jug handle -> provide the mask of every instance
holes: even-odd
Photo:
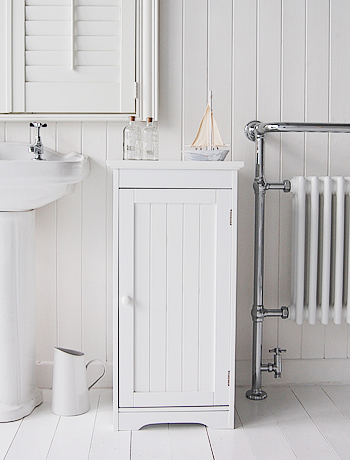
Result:
[[[88,387],[88,391],[89,390],[105,375],[106,371],[106,367],[105,363],[98,359],[92,359],[94,360],[90,360],[86,365],[86,370],[90,364],[94,362],[98,362],[102,364],[104,369],[102,374]]]

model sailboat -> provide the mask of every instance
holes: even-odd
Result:
[[[209,94],[209,101],[199,127],[197,134],[191,146],[183,151],[184,157],[189,160],[202,161],[223,161],[225,158],[229,150],[229,146],[224,144],[221,137],[218,127],[213,114],[212,105],[212,91]]]

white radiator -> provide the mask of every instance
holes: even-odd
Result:
[[[349,239],[349,228],[350,178],[338,177],[299,177],[292,178],[293,209],[292,288],[291,297],[290,318],[300,325],[305,320],[314,325],[318,319],[325,325],[330,321],[339,324],[344,320],[350,324],[350,299],[349,278],[350,274]]]

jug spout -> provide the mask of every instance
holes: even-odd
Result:
[[[58,347],[54,347],[54,350],[57,350],[63,353],[65,353],[69,355],[76,356],[84,356],[84,353],[79,351],[65,348]]]

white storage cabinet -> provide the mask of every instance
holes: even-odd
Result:
[[[151,423],[200,423],[217,428],[234,428],[234,388],[236,268],[237,208],[237,174],[242,162],[195,163],[189,162],[131,162],[109,162],[114,171],[114,415],[115,430],[134,430]]]

